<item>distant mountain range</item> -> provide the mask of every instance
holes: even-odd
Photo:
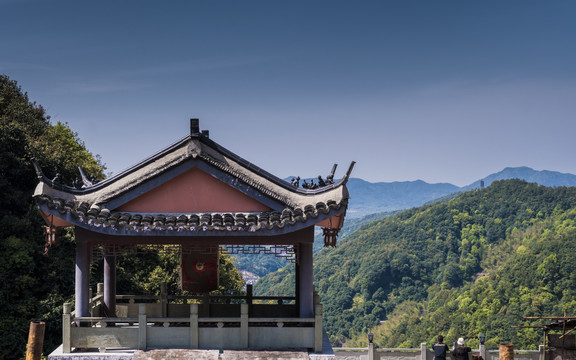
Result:
[[[520,179],[532,183],[536,183],[541,185],[553,187],[562,186],[576,186],[576,175],[572,174],[546,170],[538,171],[528,167],[507,167],[499,172],[488,176],[469,185],[462,188],[462,190],[467,190],[480,187],[480,182],[482,179],[487,187],[493,182],[498,180],[515,179]]]
[[[348,213],[348,218],[359,218],[369,214],[399,210],[415,207],[445,196],[459,192],[479,188],[483,180],[485,188],[496,180],[519,179],[547,186],[576,186],[576,175],[544,170],[540,171],[527,167],[507,167],[501,171],[487,176],[469,185],[461,187],[448,183],[441,183],[431,184],[421,180],[400,182],[383,182],[373,183],[357,178],[351,178],[347,184],[351,197]]]

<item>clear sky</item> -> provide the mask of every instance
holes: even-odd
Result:
[[[340,164],[336,176],[341,176],[353,159],[357,164],[352,175],[372,182],[418,180],[466,185],[508,166],[525,166],[576,174],[576,1],[512,0],[389,0],[368,1],[306,0],[154,1],[0,0],[0,72],[17,81],[33,100],[45,107],[53,121],[67,122],[94,154],[99,154],[111,173],[117,173],[185,136],[189,131],[189,117],[199,117],[201,129],[210,130],[210,138],[279,177],[327,175],[334,163]]]

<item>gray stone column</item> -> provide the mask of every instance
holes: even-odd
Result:
[[[76,238],[76,255],[75,278],[75,317],[86,317],[90,316],[89,307],[89,291],[90,269],[90,253],[91,247],[89,243],[78,238],[78,235]]]
[[[110,317],[116,317],[116,257],[114,253],[106,249],[104,256],[104,306],[105,316]]]
[[[421,352],[420,356],[421,360],[427,360],[427,356],[426,343],[421,343],[421,347],[420,345],[421,351],[419,352]]]
[[[297,266],[298,292],[297,290],[300,316],[301,317],[309,318],[314,316],[313,289],[313,243],[299,243],[299,263]]]
[[[375,360],[375,354],[374,343],[370,342],[369,341],[368,348],[368,360]]]

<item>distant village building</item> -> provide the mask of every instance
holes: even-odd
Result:
[[[260,277],[257,275],[251,272],[244,270],[240,270],[241,276],[242,274],[243,279],[247,285],[253,285],[257,282]]]
[[[76,240],[75,305],[73,313],[69,304],[64,305],[63,352],[68,353],[77,348],[96,348],[102,351],[111,348],[265,349],[306,348],[319,353],[322,349],[322,308],[313,291],[313,253],[314,227],[323,228],[326,246],[334,246],[345,217],[349,197],[346,187],[354,162],[339,182],[325,182],[313,189],[295,186],[271,174],[233,153],[210,139],[208,131],[200,131],[198,119],[192,119],[189,134],[179,141],[121,173],[94,185],[85,179],[82,187],[68,186],[46,178],[37,165],[39,181],[34,197],[45,220],[47,241],[54,244],[60,229],[73,226]],[[296,265],[295,299],[272,298],[277,304],[257,304],[250,285],[241,303],[220,304],[208,294],[218,286],[218,257],[220,253],[257,252],[264,248],[276,250],[276,254],[290,258]],[[172,246],[178,248],[182,270],[182,288],[198,294],[190,303],[173,303],[164,289],[157,302],[139,301],[137,296],[129,297],[130,303],[119,303],[116,291],[116,257],[144,247]],[[99,257],[94,254],[101,254],[104,267],[104,284],[91,299],[90,276],[90,263]]]

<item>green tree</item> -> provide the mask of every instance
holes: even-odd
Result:
[[[44,223],[31,197],[38,180],[32,162],[33,157],[47,170],[47,175],[61,174],[63,181],[73,181],[77,173],[76,166],[82,166],[90,176],[103,179],[104,166],[88,152],[77,136],[64,124],[51,125],[48,117],[42,107],[30,101],[28,97],[15,82],[4,75],[0,76],[0,248],[2,255],[0,262],[0,274],[3,285],[0,289],[0,331],[3,335],[0,341],[0,358],[5,359],[19,358],[25,349],[30,320],[42,320],[47,322],[45,349],[51,350],[61,342],[61,332],[59,324],[61,316],[58,306],[65,300],[69,300],[73,292],[73,272],[74,246],[69,235],[65,235],[60,248],[48,256],[43,256],[44,240],[41,227]]]

